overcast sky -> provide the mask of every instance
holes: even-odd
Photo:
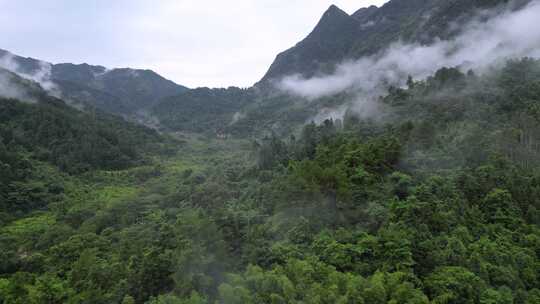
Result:
[[[360,8],[374,4],[380,6],[388,0],[135,0],[0,0],[0,47],[23,56],[38,58],[54,63],[66,62],[95,64],[110,67],[127,67],[151,69],[176,82],[191,87],[205,86],[214,87],[236,86],[245,87],[250,86],[262,77],[278,53],[292,46],[306,36],[313,28],[323,13],[333,3],[350,14]]]

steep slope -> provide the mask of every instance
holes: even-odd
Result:
[[[125,68],[109,70],[102,66],[93,66],[86,64],[75,65],[70,63],[52,64],[31,58],[25,58],[14,55],[4,50],[0,50],[0,66],[39,82],[48,81],[64,98],[92,105],[109,112],[120,114],[130,114],[152,106],[157,101],[165,97],[180,94],[188,89],[164,78],[150,70],[141,70]]]
[[[506,0],[487,1],[483,0],[455,0],[451,1],[443,0],[393,0],[379,8],[372,6],[368,8],[362,8],[350,16],[335,6],[331,6],[324,14],[314,30],[302,41],[290,49],[278,55],[261,81],[262,83],[288,75],[300,73],[304,76],[309,77],[315,74],[329,72],[336,64],[348,59],[355,59],[363,56],[375,54],[392,43],[401,40],[405,42],[417,42],[427,44],[437,39],[447,39],[456,33],[459,27],[450,26],[467,20],[479,9],[489,8],[510,2]],[[527,0],[511,1],[511,5],[520,6],[531,1]]]

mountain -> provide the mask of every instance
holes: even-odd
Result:
[[[10,53],[4,50],[0,50],[0,66],[13,71],[40,82],[45,81],[50,82],[50,85],[57,89],[63,98],[91,105],[106,111],[119,114],[130,114],[151,107],[157,101],[165,97],[180,94],[188,89],[164,78],[151,70],[142,70],[125,68],[109,70],[102,66],[94,66],[86,64],[73,64],[69,63],[53,64],[31,58],[25,58]]]
[[[393,0],[378,8],[374,6],[361,9],[350,15],[333,5],[326,11],[312,32],[303,40],[293,47],[279,54],[274,61],[260,83],[265,83],[271,80],[298,73],[306,77],[310,77],[319,73],[327,73],[332,71],[336,64],[348,59],[356,59],[361,57],[375,54],[391,44],[398,41],[428,44],[438,39],[449,39],[458,32],[459,28],[451,25],[461,24],[472,16],[479,9],[491,8],[495,6],[508,3],[508,0],[430,0]],[[511,1],[512,5],[519,7],[531,1],[523,0],[521,1]]]
[[[105,93],[115,98],[131,112],[151,107],[156,101],[165,97],[180,94],[188,89],[162,77],[156,73],[150,70],[139,70],[127,68],[108,70],[100,66],[92,66],[85,64],[78,65],[70,64],[57,64],[52,66],[51,76],[52,80],[60,86],[67,95],[81,98],[81,93],[94,97],[101,97],[92,92],[95,90]],[[83,87],[80,89],[70,90],[70,84]],[[89,90],[83,91],[86,86]]]
[[[277,92],[271,82],[288,75],[299,74],[308,77],[333,72],[337,64],[347,60],[352,60],[378,53],[397,41],[412,42],[428,45],[441,39],[449,39],[457,35],[460,29],[456,24],[463,24],[477,16],[479,10],[510,3],[514,7],[524,6],[530,0],[507,1],[503,0],[429,0],[392,0],[380,8],[373,6],[362,8],[350,15],[334,5],[329,7],[311,33],[294,47],[278,55],[265,76],[254,88],[243,90],[234,88],[224,89],[208,89],[202,88],[191,90],[167,80],[150,70],[119,69],[109,70],[102,66],[93,66],[86,64],[51,64],[30,58],[23,58],[0,50],[0,62],[4,67],[14,69],[47,86],[58,90],[63,98],[91,105],[111,113],[132,115],[143,112],[147,119],[160,122],[162,127],[167,130],[193,132],[211,132],[224,131],[235,134],[254,135],[269,131],[286,133],[311,120],[319,121],[321,112],[331,112],[343,106],[349,98],[341,96],[323,99],[309,100],[283,92]]]

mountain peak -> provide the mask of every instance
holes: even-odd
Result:
[[[326,10],[326,11],[323,16],[323,18],[326,17],[331,17],[335,16],[340,17],[344,16],[349,17],[349,15],[344,11],[337,6],[333,4]]]
[[[331,5],[328,9],[323,15],[313,31],[309,36],[319,36],[321,33],[324,37],[330,32],[332,35],[339,34],[339,30],[343,30],[343,27],[350,27],[355,21],[350,15],[345,12],[335,5]]]
[[[352,47],[351,43],[361,25],[357,20],[336,6],[332,4],[323,15],[320,20],[311,33],[294,47],[278,55],[275,61],[263,78],[262,81],[273,79],[285,75],[293,73],[300,73],[318,71],[321,67],[319,62],[330,62],[334,56],[344,56],[344,52]]]

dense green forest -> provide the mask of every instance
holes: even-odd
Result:
[[[243,108],[249,105],[255,99],[256,95],[253,89],[242,89],[234,87],[224,89],[218,89],[200,88],[188,91],[178,95],[165,98],[152,108],[152,114],[156,116],[164,127],[168,130],[202,133],[209,135],[219,132],[223,132],[242,116],[240,112]]]
[[[119,170],[151,162],[151,154],[166,153],[168,139],[162,138],[153,130],[127,122],[120,118],[95,110],[88,112],[81,112],[67,105],[61,100],[37,93],[33,102],[22,102],[18,100],[0,98],[0,181],[0,222],[4,223],[8,220],[31,211],[43,209],[50,203],[59,199],[63,188],[62,183],[47,180],[49,172],[40,170],[45,164],[56,167],[58,171],[75,174],[98,170]]]
[[[241,136],[223,140],[196,134],[177,134],[175,139],[106,115],[77,112],[56,100],[32,104],[11,100],[0,100],[0,209],[0,303],[147,303],[151,304],[258,303],[498,303],[540,303],[540,61],[525,58],[481,74],[464,73],[454,68],[443,68],[425,80],[408,79],[406,88],[390,87],[387,94],[376,101],[386,114],[375,120],[360,119],[351,111],[341,120],[307,124],[298,132],[268,135],[258,140]]]

